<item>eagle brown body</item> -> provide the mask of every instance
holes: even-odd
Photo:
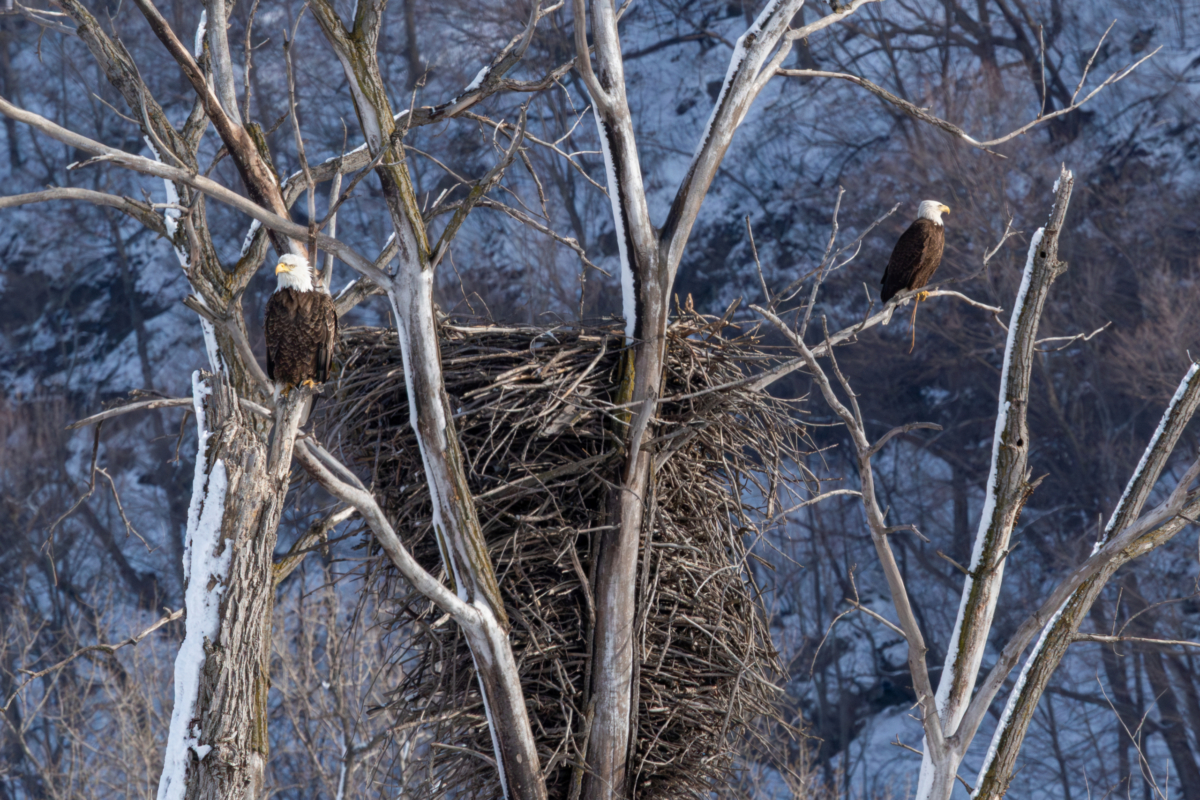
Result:
[[[265,319],[265,334],[267,349],[267,375],[274,383],[287,387],[325,383],[329,376],[337,330],[337,313],[332,297],[320,290],[302,291],[289,287],[281,287],[271,295],[267,305]]]
[[[896,244],[882,279],[881,299],[886,302],[901,291],[919,289],[927,284],[940,264],[944,248],[945,236],[943,225],[930,219],[918,218],[902,235]]]

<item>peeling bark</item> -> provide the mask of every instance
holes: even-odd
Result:
[[[312,395],[300,389],[280,401],[276,414],[276,446],[272,454],[245,416],[228,376],[216,374],[197,381],[196,386],[210,385],[206,393],[197,388],[197,424],[201,434],[189,532],[192,555],[189,583],[199,580],[205,583],[187,588],[188,639],[203,635],[202,653],[185,642],[176,661],[176,704],[168,741],[166,762],[158,793],[159,800],[232,800],[253,800],[261,796],[269,745],[267,735],[270,641],[274,584],[272,567],[277,527],[287,494],[293,438]],[[194,570],[211,559],[228,565],[218,573]],[[220,595],[214,619],[205,604],[214,595]],[[221,508],[208,508],[211,502],[221,502]]]

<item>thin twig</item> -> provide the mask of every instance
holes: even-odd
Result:
[[[879,452],[888,441],[896,436],[918,429],[926,429],[939,431],[943,430],[942,426],[936,423],[917,422],[904,425],[891,429],[872,446],[868,452],[868,458]]]
[[[803,321],[797,329],[797,334],[803,339],[806,335],[807,330],[816,301],[817,294],[826,276],[830,262],[830,254],[834,246],[839,228],[838,217],[841,202],[845,192],[844,188],[839,186],[832,217],[830,234],[826,249],[820,264],[820,270],[810,293],[809,301],[805,310]]]
[[[114,417],[140,410],[150,410],[160,408],[191,407],[193,403],[193,398],[161,398],[152,400],[138,401],[106,410],[77,421],[67,426],[65,430],[72,430],[99,423]],[[239,402],[246,408],[257,415],[269,419],[273,419],[273,412],[269,409],[248,399],[239,397]]]
[[[184,608],[170,612],[145,629],[127,639],[114,644],[99,644],[87,646],[74,651],[71,655],[53,665],[38,671],[32,671],[24,669],[17,670],[28,678],[10,696],[1,710],[7,711],[20,692],[33,681],[65,667],[78,658],[90,652],[102,652],[109,655],[113,654],[118,650],[127,646],[134,646],[148,636],[169,623],[179,619],[184,615]]]
[[[298,123],[295,77],[292,54],[295,35],[304,12],[308,8],[306,3],[296,19],[291,38],[286,37],[283,43],[289,102],[289,116],[293,129],[298,158],[306,182],[309,228],[308,251],[307,256],[311,270],[315,272],[319,267],[316,249],[315,234],[320,229],[316,227],[315,186],[309,166],[302,134]]]
[[[754,260],[758,276],[763,293],[763,302],[769,305],[773,303],[763,273],[761,264],[753,235],[749,213],[745,218],[746,229],[751,250]]]
[[[1091,633],[1077,633],[1072,637],[1072,641],[1083,641],[1110,644],[1125,642],[1149,644],[1161,646],[1170,645],[1200,648],[1200,642],[1127,636],[1115,636]]]
[[[1135,69],[1162,50],[1160,46],[1145,56],[1109,76],[1104,82],[1081,100],[1063,108],[1042,116],[1004,135],[984,141],[979,141],[954,124],[937,117],[881,87],[861,77],[849,74],[817,70],[795,69],[778,69],[775,73],[781,76],[831,78],[849,81],[865,89],[902,110],[915,118],[939,128],[972,146],[998,156],[1004,157],[990,149],[1024,134],[1043,123],[1069,113],[1083,106],[1105,88],[1125,78]]]

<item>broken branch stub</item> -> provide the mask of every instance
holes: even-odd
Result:
[[[1055,202],[1046,227],[1034,233],[1009,327],[1002,369],[999,404],[993,444],[992,465],[986,488],[986,496],[959,611],[936,697],[943,730],[951,737],[955,736],[973,691],[991,627],[1011,535],[1031,488],[1027,481],[1029,442],[1027,407],[1032,366],[1039,322],[1052,283],[1067,267],[1057,260],[1059,237],[1072,192],[1074,177],[1064,166],[1055,187]],[[944,800],[949,797],[966,746],[959,740],[940,762],[924,755],[917,795],[922,800]]]

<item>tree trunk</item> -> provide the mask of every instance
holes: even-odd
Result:
[[[1028,657],[1006,709],[1004,723],[994,735],[990,759],[981,772],[976,795],[980,798],[1001,798],[1007,790],[1027,728],[1042,694],[1076,635],[1081,624],[1111,576],[1138,552],[1133,546],[1116,556],[1076,589],[1046,626],[1037,644]],[[1097,550],[1131,525],[1138,517],[1185,427],[1200,404],[1200,371],[1194,365],[1183,380],[1096,546]],[[1147,535],[1145,547],[1152,549],[1166,539]],[[1149,674],[1155,668],[1162,670],[1161,662],[1146,665]]]
[[[1183,800],[1200,800],[1200,770],[1188,739],[1178,699],[1167,673],[1161,652],[1152,646],[1142,648],[1147,677],[1157,702],[1160,720],[1160,731],[1166,743],[1174,764]]]
[[[385,155],[375,169],[399,244],[398,274],[385,286],[393,308],[405,372],[411,423],[419,442],[425,474],[433,503],[433,525],[448,574],[460,598],[474,607],[482,618],[479,625],[464,628],[474,660],[489,724],[501,784],[506,798],[545,800],[546,787],[508,635],[508,618],[466,476],[466,460],[460,448],[451,404],[444,388],[432,298],[435,263],[411,182],[400,137],[395,136],[396,122],[377,60],[376,45],[382,18],[383,2],[359,3],[351,30],[347,30],[330,2],[314,2],[313,11],[351,86],[360,125],[372,156]]]
[[[164,769],[158,792],[158,800],[256,800],[262,793],[268,748],[267,730],[271,626],[274,586],[272,569],[277,527],[287,494],[293,438],[310,395],[299,389],[279,402],[272,452],[247,420],[231,385],[219,375],[194,381],[200,441],[188,535],[187,631],[176,662],[175,701]]]

